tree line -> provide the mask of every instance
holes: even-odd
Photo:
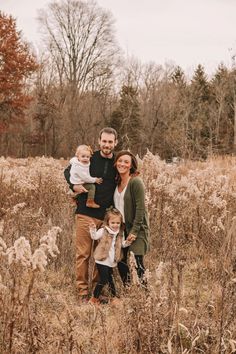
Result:
[[[111,126],[118,130],[119,138],[118,149],[128,148],[142,156],[148,149],[166,159],[178,156],[182,158],[203,159],[212,154],[232,154],[236,152],[236,68],[233,64],[229,69],[222,62],[210,79],[200,63],[189,79],[181,67],[169,64],[163,66],[154,62],[142,64],[137,58],[124,58],[116,40],[114,21],[112,14],[98,5],[95,1],[63,0],[49,3],[47,8],[40,10],[38,18],[42,31],[42,43],[36,56],[17,28],[16,20],[11,15],[0,13],[0,155],[22,157],[41,155],[57,157],[67,157],[74,153],[75,147],[83,142],[96,147],[98,132],[103,126]]]

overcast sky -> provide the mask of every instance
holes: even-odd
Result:
[[[153,61],[160,64],[170,61],[182,67],[189,75],[199,63],[203,64],[209,74],[213,73],[220,62],[224,62],[227,66],[231,66],[231,55],[236,52],[236,0],[96,0],[99,5],[111,11],[117,23],[115,23],[117,39],[125,54],[136,57],[143,62]],[[17,28],[23,32],[25,39],[37,45],[39,39],[37,18],[37,9],[44,8],[49,1],[45,0],[0,0],[0,10],[17,18]]]

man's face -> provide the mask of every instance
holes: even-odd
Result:
[[[101,137],[99,140],[99,144],[101,152],[101,155],[108,158],[112,156],[112,152],[117,144],[117,140],[115,138],[114,134],[104,133],[106,132],[102,133]]]

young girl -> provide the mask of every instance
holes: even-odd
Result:
[[[113,303],[117,302],[116,297],[116,290],[115,285],[113,279],[113,269],[121,258],[121,248],[130,246],[130,242],[123,239],[123,219],[121,214],[118,210],[114,208],[109,208],[106,213],[104,220],[104,226],[97,231],[94,224],[90,226],[90,230],[91,238],[95,240],[100,240],[94,252],[94,257],[96,265],[99,275],[99,280],[94,290],[93,296],[89,302],[95,304],[100,302],[99,297],[104,286],[108,284],[111,294],[113,298]]]
[[[70,175],[70,182],[75,185],[83,185],[88,192],[86,206],[92,208],[99,208],[101,205],[96,204],[94,200],[95,194],[95,183],[99,184],[102,183],[102,178],[91,177],[89,170],[90,164],[90,160],[92,153],[92,151],[90,147],[86,145],[78,145],[75,156],[70,161],[71,166]]]

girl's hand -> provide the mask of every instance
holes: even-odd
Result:
[[[94,232],[95,230],[96,232],[96,225],[94,223],[90,223],[89,226],[90,231]]]

